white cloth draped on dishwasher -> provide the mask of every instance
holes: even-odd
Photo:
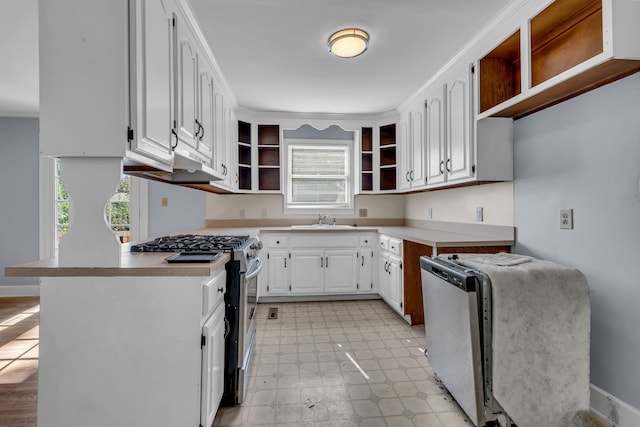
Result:
[[[493,392],[495,398],[519,427],[584,427],[588,425],[590,402],[590,302],[589,287],[583,274],[577,270],[554,263],[516,254],[459,254],[462,264],[486,273],[491,280],[493,318],[492,322]]]

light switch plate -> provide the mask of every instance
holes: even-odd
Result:
[[[476,221],[478,222],[482,222],[483,220],[483,208],[481,207],[477,207],[476,210]]]
[[[560,229],[573,229],[573,209],[561,209],[560,212]]]
[[[427,213],[427,219],[432,219],[433,217],[433,211],[431,207],[429,207]]]

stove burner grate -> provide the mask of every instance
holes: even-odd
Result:
[[[188,234],[184,235],[179,235],[159,237],[151,241],[131,246],[130,252],[197,252],[201,253],[206,252],[231,252],[243,245],[248,240],[250,236],[246,235],[201,235]]]

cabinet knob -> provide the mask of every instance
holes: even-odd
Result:
[[[276,240],[276,244],[280,244],[280,243],[279,239],[277,242]]]

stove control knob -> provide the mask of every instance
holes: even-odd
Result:
[[[258,240],[257,242],[253,243],[250,247],[250,249],[255,250],[260,250],[264,247],[263,246],[262,242]]]

